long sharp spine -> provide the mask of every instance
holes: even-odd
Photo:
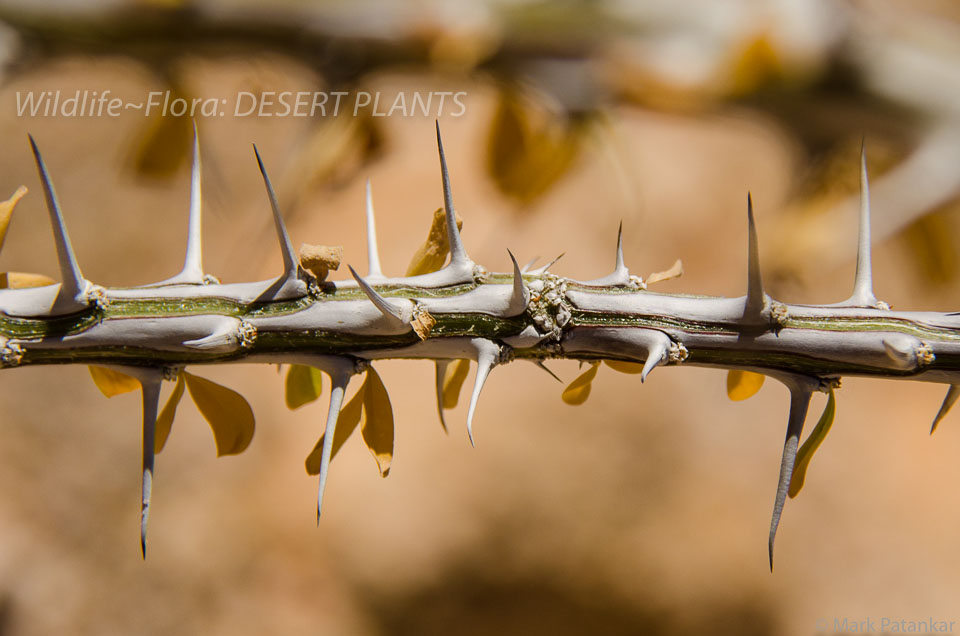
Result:
[[[472,429],[473,418],[481,391],[490,372],[498,364],[500,351],[498,345],[490,341],[477,339],[475,343],[477,356],[478,367],[467,415],[467,431],[471,445],[475,445]]]
[[[445,374],[448,367],[451,362],[450,360],[443,359],[435,361],[435,376],[437,403],[437,409],[441,425],[445,433],[449,434],[448,428],[445,419],[443,403],[443,394]]]
[[[366,183],[366,212],[367,234],[368,262],[368,278],[374,278],[382,277],[382,272],[378,248],[375,219],[370,180],[368,179]]]
[[[336,427],[343,401],[344,393],[350,378],[351,374],[345,370],[337,370],[330,373],[332,386],[324,437],[324,445],[322,451],[318,485],[317,506],[317,520],[318,526],[322,510],[322,504],[335,435]]]
[[[277,234],[284,265],[284,272],[278,280],[276,290],[269,295],[273,298],[278,298],[298,294],[303,296],[306,292],[306,287],[299,278],[300,270],[299,261],[295,253],[283,220],[276,195],[256,145],[253,145],[254,150],[272,209],[275,228]]]
[[[776,535],[793,472],[794,465],[804,422],[807,412],[812,393],[810,389],[802,386],[798,383],[787,383],[791,393],[791,402],[786,435],[780,468],[780,472],[768,540],[768,553],[771,572],[773,571],[773,554]]]
[[[871,228],[870,199],[865,149],[862,145],[860,161],[860,198],[857,267],[853,294],[845,304],[850,306],[867,307],[876,307],[878,303],[872,288]]]
[[[960,396],[960,385],[954,384],[949,387],[949,389],[933,422],[930,433],[932,435],[935,431],[942,420],[948,413]]]
[[[455,209],[453,203],[449,174],[441,137],[439,123],[437,120],[436,129],[439,157],[441,168],[445,216],[447,228],[449,247],[451,257],[450,265],[461,265],[469,262],[457,225]]]
[[[159,402],[161,379],[157,378],[141,379],[142,393],[142,476],[141,517],[140,530],[142,557],[146,559],[146,550],[147,532],[151,502],[155,457],[155,431]]]
[[[761,320],[762,313],[767,303],[766,295],[764,291],[760,269],[758,239],[755,223],[752,204],[752,197],[748,192],[748,285],[743,317],[754,322]]]
[[[401,311],[390,304],[388,300],[383,297],[372,288],[355,270],[352,266],[348,265],[349,270],[361,289],[378,309],[388,318],[394,319],[401,324],[409,324],[403,319]]]
[[[83,277],[71,244],[56,194],[40,152],[32,135],[28,135],[44,190],[45,197],[53,232],[61,275],[61,290],[57,301],[66,305],[80,305],[84,307],[87,303],[86,294],[89,284]]]
[[[184,283],[202,284],[204,277],[202,262],[202,213],[201,162],[198,133],[196,123],[194,121],[193,152],[193,160],[191,174],[191,188],[188,225],[187,245],[184,265],[179,277]]]

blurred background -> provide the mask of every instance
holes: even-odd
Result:
[[[58,274],[27,131],[44,151],[84,275],[102,286],[154,283],[179,272],[185,242],[191,119],[127,108],[115,116],[30,115],[21,108],[27,93],[105,91],[127,103],[143,103],[152,91],[186,99],[222,99],[224,113],[197,113],[203,158],[205,269],[225,282],[267,279],[281,271],[267,203],[250,144],[256,142],[277,186],[293,241],[343,246],[346,263],[364,265],[363,183],[372,179],[384,271],[402,275],[442,201],[433,125],[440,119],[467,252],[491,271],[509,271],[508,247],[523,261],[566,254],[551,271],[584,280],[610,272],[621,219],[627,265],[642,277],[683,259],[684,277],[657,285],[658,291],[738,296],[746,284],[745,197],[754,195],[764,279],[772,296],[786,302],[838,302],[849,295],[854,274],[858,154],[865,139],[873,186],[875,291],[897,309],[957,310],[960,169],[960,13],[955,2],[673,1],[640,2],[278,2],[269,9],[233,1],[0,2],[0,199],[24,184],[32,191],[17,208],[0,259],[0,269]],[[466,403],[448,413],[449,437],[437,422],[429,361],[378,362],[398,422],[393,470],[385,481],[357,438],[334,461],[320,528],[314,525],[316,482],[302,466],[325,421],[326,398],[291,413],[283,403],[283,378],[272,366],[213,367],[196,371],[245,394],[257,415],[258,431],[247,453],[218,460],[209,427],[186,400],[157,466],[149,559],[142,563],[138,543],[140,412],[138,393],[103,399],[83,366],[5,371],[0,400],[0,632],[4,634],[517,634],[807,634],[834,630],[836,620],[959,620],[960,561],[953,537],[960,513],[952,485],[960,482],[960,423],[947,419],[933,439],[927,434],[944,389],[919,383],[845,379],[833,431],[812,463],[804,491],[787,505],[778,538],[775,575],[768,572],[766,542],[787,413],[787,390],[770,381],[750,402],[729,402],[722,372],[691,368],[661,369],[646,382],[602,368],[587,404],[571,408],[560,401],[561,385],[528,363],[496,369],[479,404],[472,449],[463,427]],[[277,104],[249,116],[235,113],[239,93],[346,91],[339,115],[283,116]],[[414,110],[410,99],[459,92],[462,108]],[[566,383],[578,375],[575,362],[550,365]],[[357,103],[359,94],[379,95],[379,106]],[[807,430],[826,400],[816,396]]]

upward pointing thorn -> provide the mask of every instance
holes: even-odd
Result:
[[[507,316],[513,316],[521,314],[526,310],[529,300],[529,291],[524,284],[522,274],[519,266],[512,252],[508,249],[508,253],[512,261],[514,270],[513,286],[511,298],[507,310]]]
[[[862,144],[860,163],[860,205],[857,268],[853,293],[846,305],[866,307],[876,307],[878,302],[873,292],[872,284],[870,200],[865,150]]]
[[[201,223],[202,196],[201,191],[201,161],[198,134],[196,122],[193,122],[193,159],[191,175],[191,187],[186,254],[183,269],[180,276],[186,282],[202,284],[203,280],[202,258]]]
[[[621,219],[618,229],[618,235],[616,253],[615,267],[614,272],[616,273],[625,272],[626,268],[624,262],[622,239],[622,221]]]
[[[773,553],[775,539],[783,508],[792,477],[799,441],[812,393],[810,389],[799,385],[799,383],[788,384],[791,394],[791,403],[777,489],[768,540],[768,553],[771,572],[773,571]]]
[[[284,265],[284,278],[293,278],[297,277],[298,262],[281,214],[278,201],[274,190],[255,143],[253,147],[265,185],[272,209],[275,227],[279,242]]]
[[[766,296],[763,287],[760,269],[758,239],[753,212],[751,196],[748,192],[748,286],[743,317],[755,320],[759,320],[766,303]]]
[[[45,197],[53,232],[61,275],[61,288],[57,300],[73,307],[78,304],[83,306],[87,305],[86,291],[90,283],[84,279],[73,251],[53,185],[50,179],[43,159],[32,135],[28,135],[44,190]]]
[[[473,418],[480,394],[490,371],[498,364],[500,351],[499,346],[488,340],[477,339],[474,341],[476,346],[478,367],[467,415],[467,431],[471,445],[475,447],[472,429]]]
[[[382,273],[378,249],[373,205],[370,180],[368,179],[366,183],[366,212],[367,234],[368,264],[368,277],[382,277]]]
[[[441,170],[444,199],[445,218],[447,227],[449,247],[451,256],[450,265],[465,263],[469,261],[463,246],[456,220],[456,214],[453,203],[449,175],[440,132],[439,121],[436,121],[436,127],[438,148]]]
[[[403,318],[401,311],[392,305],[383,297],[379,294],[348,264],[348,268],[362,290],[376,307],[387,317],[395,320],[404,325],[409,324]]]

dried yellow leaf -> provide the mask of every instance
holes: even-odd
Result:
[[[322,246],[318,245],[302,244],[300,248],[299,256],[302,266],[313,273],[319,282],[325,281],[330,270],[337,271],[342,261],[342,254],[343,250],[342,246]]]
[[[361,386],[359,390],[341,410],[336,425],[331,455],[332,460],[356,428],[361,419],[366,385],[366,380]],[[309,475],[319,475],[325,435],[322,435],[319,440],[306,459],[305,464],[306,470]]]
[[[366,387],[364,393],[364,417],[361,426],[361,433],[366,445],[375,458],[382,477],[386,477],[389,473],[392,459],[394,442],[394,420],[391,403],[387,392],[378,373],[371,366],[367,372]]]
[[[571,169],[580,150],[586,129],[584,119],[568,118],[562,119],[548,109],[540,107],[531,100],[520,98],[515,91],[506,90],[501,92],[488,136],[487,151],[487,173],[502,192],[524,204],[532,202],[544,193]]]
[[[89,369],[91,376],[97,387],[108,399],[121,394],[139,390],[141,386],[140,382],[136,379],[124,373],[103,367],[90,365]]]
[[[677,259],[673,265],[668,269],[663,271],[650,274],[646,281],[647,284],[652,284],[680,277],[683,273],[683,267],[681,259]]]
[[[51,285],[56,284],[56,280],[41,274],[18,272],[2,272],[0,275],[0,289],[18,289]]]
[[[320,370],[306,365],[292,364],[287,373],[285,384],[285,401],[288,408],[292,410],[311,402],[315,400],[320,396],[322,388],[322,375]]]
[[[17,204],[27,192],[27,188],[21,185],[6,201],[0,202],[0,250],[2,248],[5,237],[13,211]]]
[[[754,372],[741,370],[729,370],[727,378],[727,389],[728,397],[734,401],[740,401],[748,399],[757,393],[764,383],[765,376]]]
[[[444,210],[440,208],[435,211],[426,242],[417,251],[411,261],[406,272],[406,276],[413,276],[433,272],[442,268],[449,252],[449,245],[446,221]],[[457,213],[457,227],[462,229],[462,220]]]
[[[591,391],[591,383],[597,374],[599,367],[599,363],[593,362],[588,370],[576,378],[563,392],[561,397],[564,402],[571,405],[579,405],[584,403],[589,396]]]
[[[156,422],[155,429],[155,453],[162,452],[171,431],[177,408],[182,398],[185,388],[185,381],[182,373],[178,375],[175,387],[159,415]]]
[[[836,407],[835,392],[831,388],[827,404],[816,426],[808,438],[800,448],[797,453],[788,493],[791,498],[795,497],[803,487],[807,470],[812,457],[822,443],[829,431],[835,418]]]
[[[629,374],[640,374],[645,366],[641,363],[628,362],[613,360],[604,360],[604,363],[609,367],[619,372]]]
[[[206,379],[191,374],[184,371],[183,375],[190,394],[201,413],[210,425],[214,435],[218,456],[238,454],[246,449],[253,438],[255,427],[254,415],[249,404],[239,393]]]
[[[442,397],[443,409],[452,409],[457,406],[460,392],[469,371],[469,359],[459,359],[448,365],[444,374]]]

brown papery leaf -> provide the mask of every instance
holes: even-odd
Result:
[[[650,274],[646,281],[647,284],[652,284],[680,277],[683,273],[683,267],[681,259],[677,259],[673,265],[668,269],[663,271]]]

